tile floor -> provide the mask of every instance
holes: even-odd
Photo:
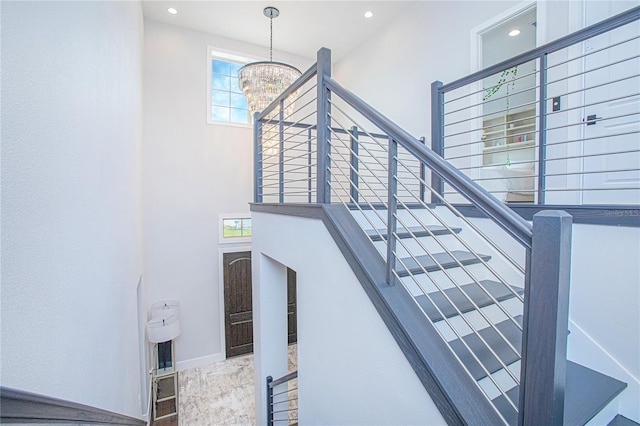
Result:
[[[231,358],[222,362],[179,372],[179,411],[178,426],[255,425],[255,419],[253,354]],[[289,371],[296,371],[297,361],[297,345],[289,345]]]

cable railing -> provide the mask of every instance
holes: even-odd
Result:
[[[267,426],[282,425],[298,425],[298,372],[294,371],[278,379],[274,379],[270,376],[266,377],[267,391]]]
[[[541,411],[538,405],[523,409],[517,389],[526,392],[525,371],[555,383],[565,379],[554,376],[556,369],[532,362],[546,357],[545,351],[567,351],[552,340],[526,341],[529,327],[562,327],[562,316],[550,320],[531,307],[523,294],[527,284],[531,301],[568,284],[568,279],[553,277],[556,268],[548,266],[544,256],[564,250],[571,244],[567,232],[559,233],[539,224],[547,220],[565,225],[562,212],[533,221],[540,229],[535,235],[531,225],[459,170],[399,127],[330,77],[329,50],[320,49],[315,72],[308,72],[264,111],[256,116],[256,203],[340,203],[350,210],[386,265],[387,285],[400,285],[412,296],[417,307],[434,328],[468,378],[467,386],[476,387],[493,416],[509,424],[508,416],[496,401],[505,401],[510,410],[530,420],[526,424],[535,424],[540,420],[530,413]],[[442,190],[440,182],[446,183],[447,190],[484,212],[519,249],[512,250],[493,240],[472,220],[466,217]],[[285,115],[287,96],[304,91]],[[525,348],[537,355],[529,357]]]
[[[496,326],[496,320],[507,321],[521,332],[522,326],[517,317],[523,314],[522,295],[515,289],[524,287],[524,249],[519,263],[489,239],[483,241],[501,256],[501,272],[487,262],[487,258],[464,239],[461,235],[478,229],[445,200],[448,212],[429,208],[421,191],[436,192],[421,175],[420,162],[402,146],[389,137],[369,137],[362,146],[331,132],[330,168],[332,200],[341,202],[358,213],[372,243],[377,246],[382,257],[386,260],[390,280],[404,286],[414,299],[426,317],[430,316],[426,306],[435,311],[437,331],[472,379],[477,376],[461,358],[463,352],[470,356],[486,378],[486,382],[478,385],[488,400],[496,399],[497,394],[504,396],[513,409],[517,411],[518,401],[510,399],[507,392],[520,383],[519,374],[511,371],[508,362],[504,362],[484,336],[490,329],[516,357],[520,358],[520,349],[509,340],[502,329]],[[379,135],[383,130],[365,118],[352,118],[364,112],[356,110],[339,96],[333,96],[330,102],[331,110],[340,112],[340,117],[331,114],[330,129],[357,128],[366,135]],[[498,302],[487,285],[498,285],[516,299],[509,309]],[[488,312],[476,303],[470,291],[479,291],[495,306],[494,312]],[[472,315],[458,307],[461,303],[452,300],[452,292],[456,293],[475,311]],[[480,352],[489,352],[499,365],[485,365]],[[372,156],[374,161],[362,161],[362,152],[384,154]],[[457,226],[464,227],[466,232],[455,232],[451,217],[458,217]],[[468,343],[470,333],[477,337],[480,346]],[[455,312],[445,313],[439,298],[443,298],[447,306]],[[333,81],[333,94],[342,94],[342,89]],[[496,378],[497,371],[503,371],[508,376],[508,380]],[[354,180],[354,156],[358,161],[357,180]],[[465,259],[460,258],[461,249],[470,255]],[[418,236],[428,236],[428,242]],[[435,227],[446,232],[436,232]],[[476,233],[482,240],[483,234]],[[421,298],[427,302],[418,303]],[[505,277],[504,269],[510,276]]]
[[[432,87],[432,148],[502,202],[524,205],[601,206],[640,206],[640,78],[640,8],[636,7],[624,13],[451,83],[433,82]],[[434,181],[442,196],[454,203],[466,203],[452,188],[435,177]]]

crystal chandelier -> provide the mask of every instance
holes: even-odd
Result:
[[[239,86],[247,99],[249,110],[253,113],[262,111],[302,74],[297,68],[287,64],[278,62],[273,62],[273,19],[279,17],[279,10],[274,7],[266,7],[263,11],[264,15],[270,19],[270,54],[269,61],[265,61],[250,63],[239,69],[238,76]],[[290,95],[285,102],[285,115],[291,114],[293,110],[293,106],[297,96],[297,92]]]

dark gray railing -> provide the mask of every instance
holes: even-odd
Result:
[[[271,375],[266,378],[267,394],[267,425],[271,426],[284,423],[289,424],[297,424],[298,421],[297,416],[297,382],[298,372],[294,371],[278,379],[273,379]],[[285,389],[278,389],[278,387],[285,387]]]
[[[432,125],[432,149],[505,202],[540,205],[585,206],[611,206],[622,205],[640,214],[640,147],[637,143],[640,133],[637,123],[640,116],[640,37],[636,23],[640,18],[640,6],[447,84],[436,81],[431,85]],[[431,182],[441,195],[453,202],[460,202],[435,174]],[[593,130],[613,123],[616,130],[598,132]],[[615,104],[624,106],[617,109],[608,107]],[[588,48],[581,45],[586,42],[590,44]]]
[[[20,390],[0,386],[0,423],[20,423],[43,424],[49,423],[82,424],[103,424],[138,426],[143,426],[147,424],[144,420],[115,413],[89,406]]]
[[[486,366],[482,366],[491,384],[521,416],[524,425],[534,425],[539,418],[530,413],[545,411],[550,405],[562,404],[562,395],[545,394],[524,405],[508,396],[507,390],[519,385],[523,396],[529,387],[525,380],[531,377],[563,387],[564,377],[559,359],[566,358],[566,346],[556,332],[535,342],[523,341],[522,352],[512,345],[463,290],[459,279],[448,271],[418,239],[410,223],[417,222],[421,233],[428,234],[489,297],[494,297],[483,287],[482,278],[456,259],[451,249],[433,233],[413,208],[429,212],[477,260],[490,276],[509,287],[510,280],[486,262],[485,258],[453,231],[446,218],[424,202],[428,192],[432,200],[446,207],[472,231],[497,251],[516,275],[523,278],[532,295],[531,300],[556,300],[559,306],[568,306],[568,277],[564,272],[569,271],[570,233],[557,233],[557,228],[548,224],[560,221],[565,228],[570,221],[562,211],[534,216],[533,226],[440,156],[330,77],[330,51],[322,48],[318,53],[318,62],[263,112],[256,115],[255,153],[255,203],[341,203],[358,210],[377,235],[370,238],[387,244],[381,253],[386,263],[387,284],[395,285],[408,275],[428,298],[428,290],[397,253],[405,250],[417,265],[419,256],[430,258],[446,278],[464,294],[493,329],[522,361],[522,374],[518,375],[502,363],[502,369],[510,376],[511,384],[505,385],[496,380]],[[453,207],[438,189],[446,184],[481,211],[521,245],[526,253],[526,268],[515,261]],[[544,316],[540,305],[525,300],[523,325],[509,312],[494,300],[509,320],[522,331],[525,339],[530,339],[529,329],[566,329],[568,316]],[[485,349],[497,356],[473,324],[458,311],[465,324],[485,345]],[[419,252],[412,251],[405,240],[397,238],[399,233],[410,234]],[[448,296],[422,265],[420,270],[444,296]],[[466,345],[461,332],[440,312],[454,334]],[[295,92],[297,97],[296,107],[287,106],[287,98]],[[540,349],[534,358],[526,356],[527,347]],[[546,264],[548,256],[556,258],[557,270]],[[492,406],[496,416],[507,422],[497,408]],[[268,381],[268,394],[274,385],[278,381]],[[475,360],[479,362],[478,356],[467,346]],[[494,398],[481,389],[489,401]],[[522,301],[521,295],[514,294],[517,300]],[[431,174],[431,183],[425,180]]]

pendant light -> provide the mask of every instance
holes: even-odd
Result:
[[[238,72],[238,79],[240,88],[244,93],[248,103],[249,109],[253,115],[253,113],[262,111],[288,87],[297,79],[301,76],[301,72],[296,68],[287,64],[273,61],[273,19],[279,17],[279,10],[274,7],[267,7],[263,10],[263,14],[270,19],[270,50],[269,61],[263,61],[250,63],[242,67]],[[297,97],[297,93],[293,93],[287,100],[285,106],[288,111],[292,111],[294,102]]]

